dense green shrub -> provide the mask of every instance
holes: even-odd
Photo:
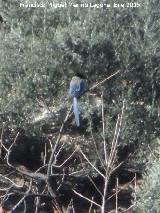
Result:
[[[144,175],[144,181],[142,185],[138,187],[137,194],[137,200],[136,211],[143,213],[148,212],[159,212],[160,206],[160,194],[159,190],[160,184],[159,180],[160,174],[160,141],[158,138],[154,143],[157,148],[156,150],[152,149],[149,157],[148,162],[147,170]]]

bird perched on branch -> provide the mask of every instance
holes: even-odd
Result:
[[[75,119],[77,127],[81,126],[80,125],[80,113],[78,105],[78,101],[77,98],[79,97],[85,92],[86,88],[86,83],[85,79],[84,79],[79,76],[74,76],[71,81],[70,84],[69,92],[69,96],[73,98],[73,110],[75,117]]]

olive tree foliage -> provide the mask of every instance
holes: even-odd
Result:
[[[146,171],[143,178],[144,180],[142,184],[142,185],[139,186],[137,190],[137,197],[136,212],[158,212],[160,208],[160,194],[159,189],[160,185],[159,181],[160,171],[160,141],[158,137],[154,142],[153,140],[154,145],[156,148],[157,149],[153,149],[148,157],[148,163]]]
[[[43,100],[44,103],[54,111],[62,109],[68,104],[67,93],[70,79],[76,73],[80,73],[84,75],[87,80],[89,87],[102,80],[111,74],[115,71],[120,70],[120,74],[94,90],[95,94],[99,97],[103,91],[105,104],[106,116],[107,134],[109,138],[112,136],[112,129],[115,123],[115,118],[121,107],[124,98],[126,101],[126,107],[123,130],[121,140],[124,144],[137,142],[141,145],[151,142],[151,139],[156,137],[159,130],[158,107],[160,86],[159,63],[159,16],[158,9],[159,2],[153,0],[139,1],[140,8],[99,8],[79,8],[68,7],[61,9],[56,9],[51,7],[39,8],[27,8],[19,7],[19,1],[2,0],[2,6],[1,15],[3,19],[1,26],[0,59],[0,83],[1,101],[0,105],[1,113],[6,115],[10,126],[18,127],[34,126],[31,121],[35,114],[41,112],[43,107],[39,105],[39,100]],[[95,105],[96,100],[89,96],[81,100],[82,117],[88,120],[86,124],[88,132],[90,120],[94,123],[94,115],[101,116],[101,109]],[[80,4],[82,1],[72,1]],[[112,5],[113,1],[106,1]]]

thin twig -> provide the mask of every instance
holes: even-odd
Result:
[[[40,199],[37,195],[35,198],[35,213],[38,213],[39,209],[40,201]],[[38,187],[35,188],[37,188],[37,192],[36,193],[38,192]]]
[[[115,194],[120,192],[132,183],[135,179],[134,177],[132,180],[123,185],[124,186],[120,188],[117,192],[113,194],[109,197],[106,199],[109,200],[115,196],[117,195]]]
[[[88,198],[80,193],[79,193],[75,190],[73,190],[74,193],[83,198],[91,203],[92,203],[97,206],[100,207],[102,206],[100,205],[94,201]]]
[[[12,212],[16,211],[14,210],[17,209],[19,205],[23,202],[28,195],[31,190],[33,181],[31,178],[30,184],[28,189],[24,195],[19,201],[12,209],[11,212]]]
[[[109,159],[108,167],[112,167],[113,163],[114,165],[116,154],[116,149],[119,137],[122,124],[122,120],[124,112],[125,104],[124,106],[125,101],[124,99],[121,113],[120,117],[118,114],[118,117],[116,125],[115,132],[112,143],[111,151]]]
[[[105,125],[104,110],[104,105],[103,96],[103,92],[101,96],[102,108],[102,126],[103,138],[104,152],[105,160],[104,158],[105,164],[105,168],[107,164],[107,156],[106,141],[105,129]]]
[[[120,71],[119,69],[118,71],[117,71],[111,75],[99,82],[95,85],[90,88],[89,91],[93,90],[94,89],[102,84],[104,84],[106,81],[111,79],[111,78],[121,72]]]
[[[61,168],[62,167],[74,156],[77,151],[78,150],[79,150],[78,146],[70,155],[66,160],[65,158],[65,161],[59,165],[54,165],[55,168]]]
[[[52,152],[49,160],[47,172],[47,177],[49,177],[51,169],[51,165],[54,157],[55,152],[58,146],[59,142],[61,138],[62,133],[64,126],[64,125],[68,119],[69,116],[72,108],[72,106],[71,106],[67,113],[66,118],[64,120],[64,122],[63,122],[59,132],[59,134],[55,143],[55,145],[53,149],[52,148]]]
[[[93,203],[91,202],[89,209],[89,211],[87,212],[91,213],[92,207],[93,207]],[[92,197],[92,202],[94,198],[95,197]]]
[[[13,167],[11,163],[9,161],[9,157],[11,150],[11,149],[16,142],[17,139],[19,135],[19,132],[18,132],[13,142],[10,146],[7,152],[7,164],[11,167]]]
[[[117,146],[118,141],[121,129],[123,116],[124,112],[125,104],[124,106],[125,101],[125,99],[123,102],[122,111],[120,116],[119,125],[117,136],[115,142],[114,150],[113,154],[114,152],[113,159],[113,164],[115,160],[115,156],[116,158],[115,154],[116,153],[115,150]]]
[[[94,138],[92,128],[91,129],[91,136],[94,143],[94,145],[98,159],[100,160],[101,164],[103,167],[104,169],[105,167],[105,165],[101,156],[98,149],[97,144]]]
[[[58,199],[56,195],[58,193],[55,190],[54,191],[50,182],[51,169],[53,160],[54,159],[54,161],[56,161],[56,158],[55,160],[54,158],[56,150],[57,150],[57,148],[61,138],[64,126],[69,117],[72,107],[72,105],[69,110],[68,110],[65,118],[63,122],[59,131],[59,133],[53,149],[52,148],[52,152],[49,160],[47,171],[47,179],[46,177],[48,189],[49,193],[53,196],[55,205],[57,209],[61,212],[62,212],[62,210],[58,202],[57,201]]]
[[[118,192],[119,180],[120,179],[116,178],[116,212],[114,213],[118,213]]]
[[[23,186],[24,185],[21,186],[15,183],[9,178],[0,174],[0,178],[5,180],[6,182],[10,182],[12,185],[13,186],[17,188],[22,188]]]
[[[46,165],[47,152],[47,144],[45,143],[44,151],[43,164],[44,165]]]
[[[61,182],[59,185],[57,189],[57,192],[62,186],[64,181],[65,175],[65,173],[63,169],[63,174]]]
[[[94,182],[90,176],[88,174],[88,177],[91,182],[97,191],[98,193],[99,191],[99,193],[103,198],[103,195]]]
[[[137,182],[136,184],[137,180],[137,176],[135,172],[134,185],[134,191],[135,189],[134,194],[134,203],[136,203],[137,199],[136,195],[137,191]]]
[[[0,159],[2,156],[2,150],[3,140],[4,126],[2,126],[2,128],[0,140]]]
[[[108,170],[111,166],[111,161],[113,154],[113,153],[115,142],[116,137],[118,129],[119,118],[119,114],[116,122],[116,124],[114,134],[111,145],[111,149],[108,161]]]
[[[97,174],[98,173],[104,178],[106,177],[94,166],[83,152],[81,149],[81,147],[79,150],[80,152],[86,160],[91,166],[96,172],[97,170]]]

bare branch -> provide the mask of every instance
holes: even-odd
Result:
[[[78,149],[79,151],[79,149],[77,146],[76,148],[70,155],[66,160],[65,158],[65,160],[62,164],[58,165],[54,165],[55,168],[61,168],[62,167],[74,156]]]
[[[55,153],[56,151],[61,138],[63,130],[65,124],[68,119],[71,112],[72,106],[71,106],[69,110],[68,110],[65,118],[62,124],[60,129],[59,134],[56,141],[50,157],[47,170],[47,177],[46,182],[47,180],[48,189],[49,193],[53,196],[55,205],[56,205],[57,209],[59,209],[61,212],[61,208],[59,204],[56,199],[56,198],[58,199],[56,195],[58,193],[55,190],[54,191],[50,182],[50,178],[51,170],[53,160],[54,158],[54,161],[56,162],[56,157],[55,160],[54,157],[55,157]]]
[[[2,154],[2,150],[3,140],[4,126],[3,124],[2,128],[0,140],[0,159],[2,156],[1,157]]]
[[[102,125],[103,139],[104,150],[105,160],[104,158],[105,163],[105,167],[106,169],[107,162],[108,158],[107,160],[107,156],[106,141],[105,129],[105,125],[104,110],[104,105],[103,96],[103,92],[101,96],[102,106]]]
[[[90,176],[88,174],[88,177],[91,182],[97,191],[98,193],[99,191],[99,193],[103,198],[103,195],[94,182]]]
[[[8,182],[12,184],[14,187],[18,188],[22,188],[23,186],[24,185],[21,186],[15,183],[9,178],[0,174],[0,178],[3,179],[8,183]]]
[[[118,213],[118,192],[119,180],[120,179],[116,178],[116,212],[114,213]]]
[[[94,143],[95,148],[97,156],[101,163],[104,168],[105,168],[105,165],[101,156],[100,155],[97,145],[97,144],[94,138],[92,128],[91,129],[91,136]]]
[[[103,84],[107,81],[111,79],[113,77],[119,73],[120,73],[120,70],[117,71],[111,75],[99,82],[90,88],[89,91],[94,90],[94,89],[102,84]]]
[[[10,164],[9,160],[9,156],[11,149],[16,142],[17,139],[19,135],[19,132],[18,132],[13,142],[10,146],[8,150],[7,151],[7,163],[10,167],[14,167]]]
[[[125,104],[124,106],[125,101],[124,99],[121,113],[121,115],[118,115],[118,117],[115,130],[114,136],[112,142],[111,150],[109,158],[108,166],[108,170],[110,166],[111,168],[114,163],[116,154],[116,149],[119,137],[122,124],[122,120],[124,112],[124,110]]]
[[[64,126],[64,125],[68,119],[72,108],[72,106],[71,106],[66,115],[66,117],[63,122],[59,132],[59,134],[55,143],[55,145],[53,149],[52,148],[52,152],[49,160],[47,172],[47,177],[49,178],[50,173],[51,169],[51,165],[54,157],[55,152],[58,146],[59,142],[61,138],[62,133]]]
[[[92,207],[93,207],[93,203],[91,203],[89,209],[89,213],[91,213]],[[94,198],[95,197],[92,197],[92,202]]]
[[[97,170],[98,175],[99,174],[104,178],[106,177],[92,164],[87,157],[80,148],[79,150],[80,152],[86,160],[91,166],[96,172]]]
[[[100,207],[101,207],[99,204],[92,200],[88,198],[80,193],[79,193],[75,190],[73,190],[74,193],[83,198],[91,203],[92,203],[97,206]]]
[[[20,200],[12,209],[11,211],[13,212],[14,210],[18,208],[19,205],[23,202],[24,202],[25,199],[28,195],[31,190],[32,186],[33,180],[31,179],[29,187],[25,194]]]
[[[101,209],[101,213],[105,213],[106,199],[108,185],[109,177],[109,173],[108,175],[106,171],[105,178],[104,182],[105,180],[104,185],[103,195]]]

